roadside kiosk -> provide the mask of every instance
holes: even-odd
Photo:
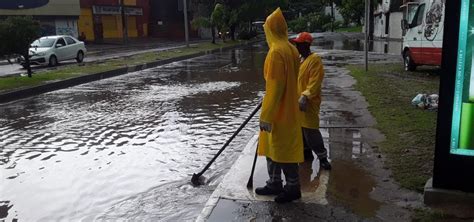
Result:
[[[428,182],[425,188],[425,203],[432,204],[441,202],[474,203],[474,95],[474,0],[448,0],[446,4],[446,13],[443,46],[443,56],[440,89],[440,100],[438,116],[434,171],[433,179]]]

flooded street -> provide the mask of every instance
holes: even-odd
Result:
[[[257,105],[263,95],[264,85],[262,70],[266,49],[261,45],[204,56],[110,79],[82,85],[0,105],[0,220],[39,221],[143,220],[152,221],[186,221],[195,219],[212,193],[248,142],[257,132],[257,118],[253,119],[205,174],[208,179],[206,186],[194,188],[190,182],[192,174],[200,171]],[[364,204],[370,205],[370,210],[362,209],[363,214],[374,215],[381,205],[368,197],[375,183],[369,179],[355,187],[340,186],[348,176],[357,177],[368,177],[367,173],[351,162],[366,151],[361,144],[359,128],[367,127],[365,116],[347,112],[346,107],[339,107],[335,102],[347,101],[357,101],[356,97],[344,95],[329,89],[350,87],[354,80],[341,80],[341,64],[362,64],[364,54],[352,44],[339,48],[335,46],[345,43],[336,42],[331,47],[315,43],[314,48],[323,58],[328,76],[323,88],[325,99],[321,113],[321,123],[323,135],[334,159],[333,165],[336,173],[330,176],[329,191],[340,195],[339,199],[351,205]],[[396,61],[400,56],[372,56],[370,62]],[[309,180],[320,171],[316,168],[308,174]],[[352,197],[354,189],[361,193],[356,198]],[[333,48],[356,51],[338,51]],[[353,170],[343,172],[347,167]]]
[[[390,172],[384,165],[374,147],[377,142],[383,140],[383,135],[377,130],[372,127],[377,123],[368,110],[369,105],[361,93],[355,89],[356,80],[351,76],[345,66],[349,64],[364,64],[364,52],[355,50],[345,50],[323,49],[318,43],[313,48],[323,59],[325,71],[325,78],[323,83],[320,121],[322,135],[331,160],[332,171],[320,170],[319,161],[305,162],[300,165],[299,171],[302,195],[301,199],[289,204],[276,204],[273,200],[274,196],[266,196],[256,195],[253,190],[247,189],[245,182],[250,172],[247,168],[253,161],[253,151],[256,145],[256,138],[250,141],[242,155],[213,194],[197,221],[330,221],[410,221],[411,213],[406,207],[420,203],[421,198],[419,194],[400,189],[390,177]],[[258,158],[254,180],[254,188],[264,186],[267,179],[266,162],[264,157]],[[381,63],[401,63],[400,55],[390,54],[370,53],[370,64]]]
[[[338,33],[324,32],[322,33],[312,33],[313,38],[315,39],[313,43],[314,48],[320,50],[340,50],[361,51],[365,51],[365,37],[364,33]],[[401,56],[402,48],[402,40],[388,39],[376,39],[369,42],[369,51],[375,53],[389,54],[393,55],[397,55]],[[291,35],[291,37],[295,38],[296,34]]]
[[[364,40],[356,39],[347,39],[335,41],[333,40],[324,39],[313,44],[319,49],[334,50],[343,50],[364,51],[365,49],[365,44]],[[402,41],[387,41],[379,40],[377,41],[371,41],[369,44],[369,51],[373,52],[382,53],[394,54],[401,55],[402,47]]]
[[[203,167],[257,105],[263,88],[261,69],[265,53],[263,48],[230,51],[201,57],[111,79],[83,85],[14,102],[0,106],[0,186],[1,215],[7,214],[6,221],[16,218],[22,221],[39,221],[111,219],[126,218],[134,220],[186,220],[195,217],[219,180],[220,175],[230,166],[239,154],[239,150],[256,131],[256,120],[250,123],[204,176],[211,177],[209,189],[193,188],[190,184],[191,175]]]

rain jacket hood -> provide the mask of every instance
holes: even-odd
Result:
[[[270,48],[275,45],[279,42],[283,41],[287,42],[288,40],[288,35],[287,30],[288,30],[286,21],[280,8],[277,8],[272,14],[268,16],[264,25],[264,29],[266,37],[267,42]]]

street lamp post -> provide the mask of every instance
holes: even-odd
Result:
[[[183,7],[184,19],[185,35],[186,47],[189,47],[189,36],[188,23],[187,4],[187,0],[183,0]]]
[[[370,24],[369,26],[370,20],[370,0],[366,0],[365,3],[365,69],[367,73],[369,68],[368,62],[368,58],[369,42],[369,34]]]
[[[123,39],[123,43],[126,44],[128,43],[128,27],[127,18],[125,10],[124,0],[119,0],[120,7],[121,13],[122,27]]]

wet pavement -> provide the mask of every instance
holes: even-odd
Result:
[[[0,220],[18,219],[22,221],[93,220],[187,221],[196,219],[210,197],[246,145],[258,131],[256,118],[250,123],[205,175],[207,179],[205,186],[193,187],[190,183],[191,175],[199,171],[254,108],[263,94],[262,66],[267,49],[261,45],[209,55],[111,79],[82,85],[0,105]],[[375,122],[368,112],[364,98],[352,88],[355,82],[341,66],[348,64],[362,64],[363,52],[325,49],[315,45],[315,50],[323,56],[327,74],[324,86],[324,101],[321,117],[322,133],[329,148],[334,170],[330,172],[320,171],[317,163],[302,165],[302,176],[307,203],[301,202],[284,209],[271,203],[251,200],[247,202],[234,202],[224,208],[243,213],[231,214],[238,220],[245,217],[281,220],[292,220],[291,213],[306,218],[355,218],[407,218],[409,213],[399,206],[409,206],[417,203],[419,196],[398,190],[381,163],[373,160],[372,142],[381,136],[369,128]],[[400,56],[372,53],[371,62],[401,62]],[[264,173],[257,171],[255,186],[262,184],[265,179]],[[313,214],[297,214],[299,207]],[[240,183],[246,185],[247,177]],[[242,153],[248,153],[249,145]]]

